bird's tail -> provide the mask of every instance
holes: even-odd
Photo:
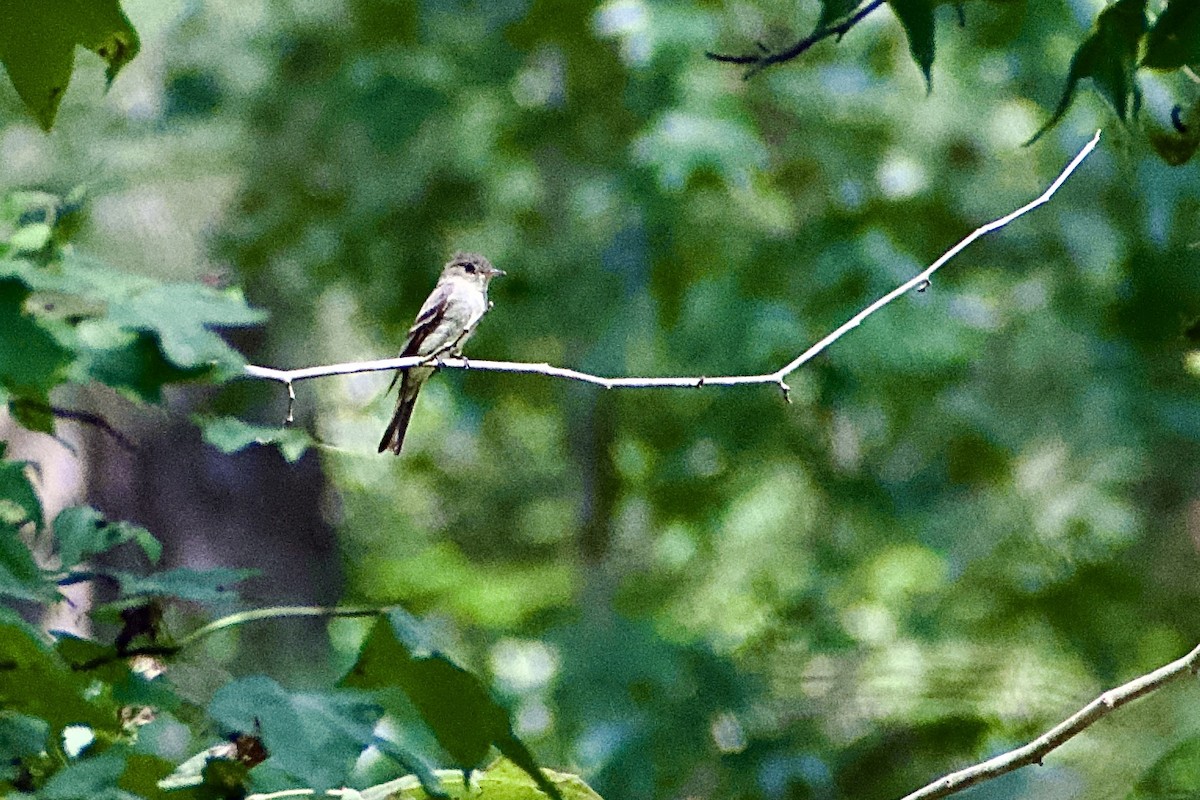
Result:
[[[378,447],[378,452],[383,452],[390,449],[395,455],[399,455],[418,395],[415,391],[410,397],[406,395],[404,381],[402,384],[400,394],[395,411],[383,435]]]

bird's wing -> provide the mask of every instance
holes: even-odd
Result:
[[[419,349],[422,343],[437,327],[443,318],[451,291],[451,286],[447,284],[438,284],[423,305],[413,325],[408,332],[408,337],[398,357],[406,357],[420,354]],[[396,371],[385,393],[390,393],[402,375],[402,371]]]
[[[443,318],[452,289],[449,284],[439,284],[423,304],[413,325],[408,332],[408,338],[401,352],[401,357],[418,355],[420,346],[427,336],[435,330]]]

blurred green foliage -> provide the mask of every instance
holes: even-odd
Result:
[[[1200,416],[1186,332],[1200,313],[1200,187],[1190,155],[1199,90],[1180,69],[1195,54],[1161,27],[1195,28],[1186,3],[967,3],[965,27],[939,25],[918,41],[914,23],[953,10],[893,2],[903,25],[872,14],[845,36],[748,81],[702,54],[759,40],[776,49],[796,31],[853,12],[851,3],[505,0],[218,1],[180,6],[127,0],[145,46],[100,105],[80,73],[48,138],[24,122],[20,98],[2,94],[6,249],[0,265],[0,388],[24,424],[48,430],[72,383],[100,382],[134,403],[172,406],[179,382],[221,383],[243,358],[213,330],[262,322],[227,278],[271,316],[251,357],[280,368],[393,354],[449,251],[478,249],[507,272],[468,354],[563,364],[614,375],[754,373],[774,369],[977,227],[1037,195],[1111,111],[1078,89],[1085,77],[1126,121],[1050,203],[958,257],[928,290],[892,304],[791,379],[793,406],[769,388],[604,392],[538,377],[473,372],[438,375],[423,393],[403,459],[377,458],[373,446],[388,412],[383,374],[326,378],[303,387],[296,408],[331,485],[321,507],[338,531],[349,602],[400,603],[429,622],[429,639],[490,699],[466,710],[511,709],[504,722],[545,763],[581,774],[605,797],[890,797],[1026,740],[1109,686],[1175,658],[1199,638],[1195,502]],[[330,623],[330,652],[272,652],[278,675],[242,675],[237,636],[217,637],[167,667],[175,707],[114,659],[91,697],[79,638],[50,641],[15,615],[4,616],[6,647],[21,683],[0,692],[8,784],[68,797],[117,781],[137,795],[231,729],[289,752],[272,764],[231,753],[244,770],[197,769],[186,779],[211,791],[387,780],[430,761],[471,767],[422,723],[422,703],[398,690],[362,700],[333,687],[373,641],[361,619]],[[1179,687],[1143,700],[1048,759],[1046,769],[992,783],[992,794],[1012,797],[1127,787],[1138,796],[1197,790],[1190,763],[1200,688]],[[106,531],[87,510],[45,526],[32,464],[0,464],[0,587],[27,612],[54,599],[63,580],[25,546],[34,537],[65,537],[73,560],[146,538],[133,526]],[[95,613],[99,649],[158,642],[152,601],[165,604],[160,630],[177,637],[228,606],[240,564],[217,570],[108,568],[117,598]],[[279,430],[280,399],[243,385],[204,398],[205,437],[220,450],[273,441],[299,455],[305,436]],[[137,703],[169,708],[130,742],[114,715]],[[81,758],[60,751],[63,731],[83,721],[100,744]],[[329,674],[317,687],[289,685],[288,668],[320,662]],[[1034,147],[1021,147],[1037,130],[1066,75],[1068,98]],[[53,702],[28,690],[38,680],[61,689]]]

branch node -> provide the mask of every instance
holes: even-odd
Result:
[[[928,279],[924,279],[915,286],[916,291],[919,293],[923,293],[931,287],[931,281]]]
[[[284,422],[285,426],[291,426],[294,422],[294,409],[296,401],[296,396],[293,381],[289,379],[285,381],[288,394],[288,401],[286,417]]]
[[[695,384],[696,388],[703,388],[705,384],[706,380],[706,376],[700,376]]]
[[[782,379],[779,379],[778,384],[786,403],[790,404],[792,403],[790,394],[791,390],[789,385]]]

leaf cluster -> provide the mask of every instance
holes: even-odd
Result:
[[[226,680],[214,691],[197,694],[196,677],[175,669],[176,659],[199,646],[210,631],[226,629],[250,619],[270,619],[270,614],[233,615],[181,638],[172,634],[184,607],[227,608],[238,601],[234,587],[252,577],[248,571],[176,569],[129,572],[97,565],[111,551],[133,543],[151,566],[161,557],[161,543],[142,527],[108,520],[90,507],[73,507],[59,513],[39,541],[41,556],[36,558],[24,539],[42,530],[42,508],[24,473],[27,464],[0,461],[0,501],[9,512],[0,531],[0,597],[23,602],[27,611],[61,603],[65,589],[87,582],[113,598],[89,612],[94,625],[114,632],[109,639],[86,639],[61,631],[42,632],[9,607],[0,607],[0,791],[33,793],[40,797],[239,798],[250,790],[302,786],[318,791],[350,784],[355,764],[368,748],[389,758],[416,777],[427,795],[445,797],[456,784],[461,792],[495,747],[508,761],[488,768],[481,781],[499,797],[533,797],[538,790],[554,799],[595,797],[577,778],[540,771],[527,747],[514,735],[507,711],[477,677],[428,647],[417,623],[401,611],[380,614],[362,642],[360,653],[338,686],[324,691],[290,691],[265,675]],[[389,739],[380,729],[385,718],[411,707],[462,777],[435,772],[423,752]],[[222,740],[176,765],[161,737],[186,725],[198,735]]]

